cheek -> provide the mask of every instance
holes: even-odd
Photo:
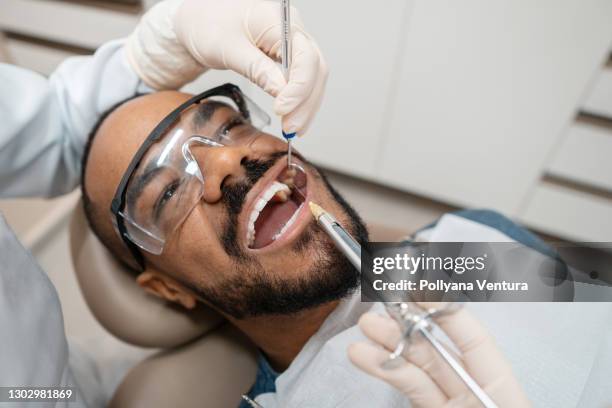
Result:
[[[202,207],[196,207],[173,236],[171,242],[168,242],[162,260],[167,271],[191,282],[196,282],[200,280],[214,281],[216,275],[210,271],[227,270],[229,260],[220,242],[216,228],[211,224],[210,220],[220,221],[224,218],[220,216],[212,217],[207,216]]]
[[[266,134],[261,134],[251,143],[250,147],[252,151],[258,155],[265,156],[282,151],[287,150],[287,143],[279,138]]]
[[[182,248],[183,255],[189,258],[208,258],[215,262],[220,256],[224,252],[220,243],[221,225],[226,218],[220,214],[208,214],[204,206],[197,206],[185,221],[182,227],[178,238]]]

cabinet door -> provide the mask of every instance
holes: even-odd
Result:
[[[540,0],[536,1],[444,0],[415,0],[411,15],[389,133],[379,174],[380,178],[394,186],[458,205],[492,207],[514,215],[540,177],[547,157],[573,117],[586,88],[607,57],[612,39],[612,2],[608,0]]]
[[[90,49],[95,49],[107,41],[124,37],[131,33],[141,17],[135,12],[129,13],[103,7],[97,7],[95,2],[81,4],[77,2],[26,0],[0,0],[0,29],[40,38]]]
[[[387,106],[394,83],[392,79],[401,41],[401,32],[411,1],[399,0],[387,0],[379,2],[367,2],[343,0],[326,1],[296,0],[291,3],[299,10],[308,32],[316,39],[329,65],[330,73],[325,96],[320,110],[308,134],[295,142],[296,148],[310,159],[331,168],[366,177],[372,177],[376,164],[378,151],[381,147],[381,140]]]
[[[51,74],[64,59],[77,55],[69,51],[51,48],[38,44],[11,38],[6,40],[6,47],[11,63],[37,72],[47,76]]]

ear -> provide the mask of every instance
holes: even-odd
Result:
[[[187,309],[193,309],[196,305],[197,299],[193,292],[174,279],[164,274],[150,270],[146,270],[137,277],[137,283],[147,292],[162,299],[180,304]]]

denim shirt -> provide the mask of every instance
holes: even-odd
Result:
[[[271,392],[276,392],[275,381],[280,374],[273,370],[264,355],[260,353],[258,359],[258,364],[255,382],[247,394],[248,397],[254,400],[260,394]],[[252,408],[246,401],[242,400],[238,408]]]

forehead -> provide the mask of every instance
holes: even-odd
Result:
[[[198,136],[215,139],[219,131],[232,119],[242,117],[237,109],[223,102],[211,100],[192,105],[183,111],[177,119],[172,123],[168,123],[166,127],[161,129],[164,132],[155,140],[145,141],[144,149],[146,149],[146,153],[141,157],[141,163],[146,163],[152,160],[162,159],[170,154],[169,149],[180,150],[175,148],[181,145],[194,136]]]
[[[136,98],[125,103],[112,112],[102,123],[95,136],[91,148],[88,166],[95,168],[99,166],[101,161],[105,162],[106,171],[110,172],[108,176],[115,176],[119,173],[123,174],[136,153],[156,126],[171,112],[191,97],[192,95],[177,92],[167,91],[147,95]],[[204,126],[216,123],[236,114],[235,110],[229,106],[216,101],[205,101],[196,105],[197,109],[189,109],[183,124],[186,130],[191,132],[202,131]]]
[[[125,158],[133,156],[139,147],[157,124],[173,110],[188,99],[190,95],[177,92],[159,92],[138,97],[123,104],[113,111],[104,121],[100,127],[93,141],[91,153],[94,161],[100,155],[109,157],[113,155],[123,164]]]

